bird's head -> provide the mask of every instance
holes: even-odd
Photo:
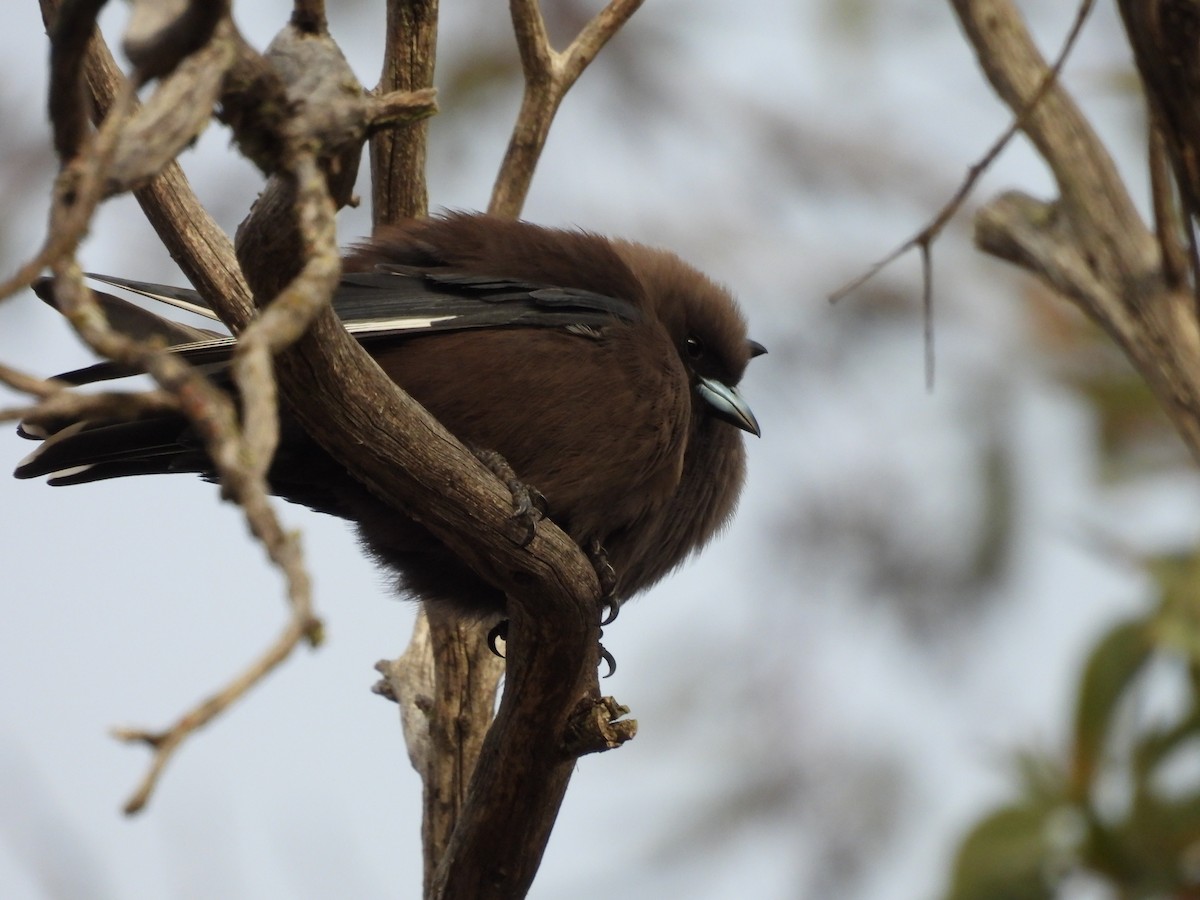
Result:
[[[653,313],[666,329],[692,382],[696,395],[711,415],[759,437],[761,431],[756,418],[737,388],[751,359],[767,352],[762,344],[749,338],[745,318],[729,291],[671,253],[635,243],[613,241],[617,251],[642,283],[646,303],[653,305]]]

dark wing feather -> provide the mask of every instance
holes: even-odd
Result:
[[[563,327],[570,325],[601,327],[615,321],[640,322],[641,313],[632,302],[591,292],[486,276],[439,272],[423,272],[399,266],[387,266],[372,272],[345,275],[333,299],[334,309],[352,334],[379,336],[431,331],[452,331],[482,327]]]
[[[400,266],[382,266],[371,272],[344,275],[333,298],[333,308],[350,333],[365,344],[419,334],[480,328],[547,327],[570,329],[582,334],[618,322],[633,323],[643,318],[639,309],[629,301],[583,290],[556,287],[487,276],[423,271]],[[234,338],[180,325],[175,332],[169,327],[178,325],[109,294],[95,292],[106,311],[132,309],[146,319],[168,324],[156,329],[144,325],[136,333],[157,333],[172,343],[172,350],[199,367],[226,362],[235,343]],[[94,279],[194,313],[216,318],[210,307],[196,291],[108,276],[90,275]],[[57,376],[73,384],[86,384],[135,374],[127,368],[109,363],[101,363]]]
[[[135,294],[164,303],[195,314],[214,320],[218,319],[210,304],[197,292],[191,289],[138,281],[86,272],[87,277],[99,282],[123,288]],[[101,295],[108,298],[112,295]]]
[[[187,359],[193,366],[202,367],[213,365],[222,365],[227,362],[236,343],[234,338],[227,336],[221,336],[202,341],[176,344],[172,346],[171,350]],[[110,362],[104,362],[59,374],[53,377],[73,385],[81,385],[141,374],[138,370]]]
[[[633,323],[641,320],[641,311],[629,301],[589,291],[479,275],[423,271],[401,266],[381,266],[374,272],[347,274],[342,278],[333,298],[333,308],[352,333],[383,333],[391,322],[391,333],[457,330],[470,327],[500,327],[514,324],[537,327],[572,324],[599,327],[616,319]],[[194,290],[98,275],[88,277],[211,318],[216,318],[209,304]]]
[[[94,292],[110,324],[123,333],[139,338],[160,337],[172,345],[201,341],[224,336],[219,332],[191,326],[168,319],[118,297],[102,292]],[[53,278],[42,278],[33,284],[32,288],[37,296],[50,306],[57,308],[53,292]],[[130,288],[134,292],[166,302],[173,302],[164,296],[152,294]],[[118,279],[109,279],[102,276],[87,276],[124,287],[126,283]],[[210,309],[202,314],[215,319]]]
[[[52,484],[73,484],[130,474],[203,471],[208,463],[198,442],[187,437],[187,422],[176,416],[161,416],[133,422],[77,422],[42,442],[35,451],[19,464],[14,473],[17,478],[30,478],[53,474]]]

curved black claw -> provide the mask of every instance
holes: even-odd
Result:
[[[503,659],[506,658],[505,654],[499,651],[497,644],[502,640],[507,644],[507,636],[509,620],[505,619],[497,623],[489,632],[487,638],[488,649],[496,656]]]
[[[603,644],[599,644],[599,650],[600,658],[608,667],[608,672],[601,677],[606,678],[611,677],[615,672],[617,667],[615,659],[611,653],[605,648]]]
[[[620,610],[621,605],[618,599],[614,596],[602,598],[601,616],[600,625],[604,627],[609,625],[616,620]]]
[[[518,541],[518,546],[525,547],[536,537],[536,522],[547,515],[548,504],[543,494],[535,488],[522,482],[502,455],[495,451],[472,448],[473,454],[495,475],[504,482],[512,497],[513,505],[513,519],[525,528],[524,536]]]

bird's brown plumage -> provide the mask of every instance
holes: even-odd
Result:
[[[469,447],[501,453],[520,479],[546,496],[549,515],[582,545],[601,544],[617,575],[617,594],[622,600],[655,582],[707,542],[731,515],[742,485],[745,464],[741,433],[730,421],[750,430],[741,413],[722,421],[699,388],[700,379],[732,389],[740,381],[750,357],[762,349],[747,340],[745,322],[728,292],[668,252],[582,232],[556,230],[479,215],[458,214],[386,227],[346,257],[346,273],[395,273],[396,279],[424,279],[437,290],[472,292],[478,282],[497,282],[518,295],[544,296],[546,287],[589,305],[593,296],[621,300],[620,314],[552,327],[518,324],[407,333],[370,342],[367,347],[385,371]],[[399,574],[402,588],[427,601],[448,601],[466,612],[501,611],[504,597],[472,573],[424,529],[373,497],[286,419],[282,443],[270,475],[277,494],[356,522],[363,543],[378,560]],[[94,465],[74,481],[165,470],[163,447],[174,451],[172,470],[208,472],[181,420],[110,426],[101,456],[95,422],[75,435],[54,438],[17,470],[25,478],[78,465]]]

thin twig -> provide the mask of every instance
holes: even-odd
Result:
[[[922,297],[922,306],[924,325],[923,337],[925,352],[925,382],[926,390],[932,392],[934,385],[935,361],[933,314],[932,267],[931,249],[929,244],[922,244],[920,248],[923,286]]]
[[[316,644],[321,638],[320,622],[312,615],[310,580],[304,567],[297,535],[283,530],[271,506],[265,476],[277,430],[273,380],[270,374],[270,350],[287,340],[273,337],[265,326],[252,341],[262,345],[255,379],[244,378],[254,411],[250,435],[242,434],[232,400],[179,358],[150,343],[137,342],[112,331],[71,257],[75,238],[89,222],[133,106],[131,84],[116,72],[101,40],[92,44],[91,70],[104,72],[90,83],[109,94],[98,99],[98,106],[107,112],[96,135],[63,172],[51,219],[51,238],[44,253],[55,272],[56,303],[87,343],[101,355],[150,374],[163,390],[149,393],[145,404],[173,405],[184,413],[203,442],[221,483],[223,495],[240,503],[251,531],[285,575],[292,614],[282,634],[244,673],[162,733],[125,732],[155,747],[156,754],[142,783],[125,808],[130,812],[142,808],[171,756],[184,739],[231,704],[267,674],[303,640]],[[76,402],[75,395],[55,394],[26,413],[33,419],[53,415],[59,406]],[[119,402],[114,398],[84,409],[93,413]],[[190,226],[180,233],[197,234],[196,218],[183,214]],[[315,222],[332,217],[328,213],[308,214]],[[211,242],[208,228],[198,240]],[[153,182],[146,190],[153,193],[160,187]],[[26,387],[45,388],[28,381]],[[60,97],[72,96],[63,88]]]
[[[572,84],[606,44],[641,6],[644,0],[613,0],[609,4],[587,23],[566,51],[563,64],[564,76]]]
[[[296,534],[283,532],[269,502],[265,477],[278,440],[278,404],[272,357],[302,335],[316,315],[327,306],[340,272],[334,225],[334,209],[321,168],[312,153],[305,151],[293,155],[293,172],[298,186],[296,208],[302,239],[308,250],[306,268],[241,333],[231,369],[243,401],[245,430],[236,442],[214,440],[208,449],[221,478],[222,486],[243,508],[252,532],[264,545],[271,559],[286,574],[292,618],[275,643],[244,673],[229,686],[180,719],[166,732],[125,731],[122,737],[151,744],[156,755],[143,782],[125,808],[132,813],[143,807],[165,764],[184,737],[206,724],[272,671],[303,639],[315,644],[320,640],[320,622],[312,613],[311,586]]]
[[[104,174],[110,166],[115,155],[123,126],[132,112],[136,98],[129,80],[121,80],[115,93],[110,116],[105,121],[105,126],[84,145],[86,149],[67,160],[56,179],[51,224],[42,247],[14,276],[0,284],[0,297],[6,297],[27,286],[47,267],[73,254],[89,225],[95,210],[103,197]]]
[[[293,617],[269,649],[223,688],[186,713],[165,731],[156,732],[130,728],[113,730],[114,738],[131,743],[144,743],[153,749],[154,754],[151,764],[139,785],[124,806],[125,814],[134,814],[143,808],[154,790],[166,765],[186,738],[210,722],[243,696],[289,656],[292,650],[303,640],[309,636],[310,624]]]
[[[927,257],[931,252],[931,245],[948,223],[959,210],[981,177],[1013,138],[1023,127],[1031,114],[1057,80],[1096,0],[1083,0],[1070,30],[1055,61],[1032,96],[1015,117],[1009,126],[992,145],[978,162],[969,167],[967,176],[958,189],[926,226],[870,267],[863,273],[828,295],[829,302],[834,303],[856,290],[905,253],[918,246]],[[928,279],[931,270],[926,259],[923,263],[924,276]],[[932,310],[931,294],[926,306],[927,313]]]
[[[44,399],[57,395],[68,387],[64,382],[33,376],[16,369],[0,363],[0,381],[17,391]],[[16,418],[16,416],[2,417],[8,419]]]
[[[301,153],[294,164],[298,186],[297,209],[303,243],[312,250],[307,256],[304,270],[264,310],[241,334],[232,364],[232,373],[243,401],[245,425],[245,450],[249,464],[264,478],[278,441],[278,398],[272,362],[273,356],[293,343],[307,330],[313,319],[329,302],[341,271],[334,224],[334,209],[319,165],[312,153]]]
[[[173,395],[159,390],[128,392],[81,393],[69,389],[68,385],[51,379],[45,380],[15,372],[7,367],[0,366],[0,380],[19,390],[43,397],[39,403],[22,407],[0,408],[0,421],[20,420],[26,426],[37,426],[47,423],[88,419],[132,419],[142,415],[162,414],[179,411],[179,403]]]

